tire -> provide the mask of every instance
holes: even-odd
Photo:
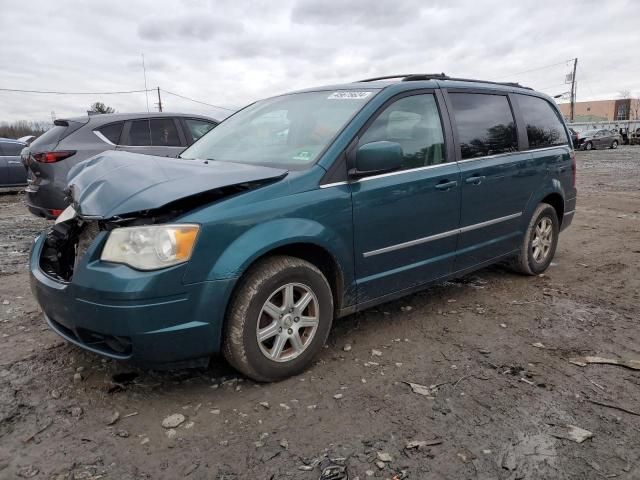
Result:
[[[617,149],[618,145],[618,141],[614,140],[611,145],[611,149]]]
[[[554,257],[557,246],[559,231],[559,223],[556,211],[551,205],[544,203],[540,203],[534,212],[529,223],[521,244],[520,252],[513,260],[510,265],[512,269],[519,273],[527,275],[537,275],[545,271],[549,266]],[[541,236],[541,230],[538,228],[544,225],[551,228],[549,235],[544,243],[545,235]],[[536,238],[538,238],[537,244],[541,246],[536,251]]]
[[[587,150],[589,151],[593,149],[593,143],[590,141],[585,144],[585,150]]]
[[[273,256],[257,263],[247,272],[229,304],[223,338],[223,355],[232,366],[251,379],[263,382],[277,381],[298,374],[307,368],[325,344],[333,321],[333,297],[330,285],[319,269],[305,260],[287,256]],[[307,306],[300,308],[303,297],[308,301]],[[259,330],[265,338],[259,342]]]

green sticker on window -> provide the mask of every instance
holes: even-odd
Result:
[[[303,150],[303,151],[298,152],[294,157],[293,155],[293,160],[300,161],[306,161],[310,160],[312,155],[310,151]]]

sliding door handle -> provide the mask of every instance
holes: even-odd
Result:
[[[481,184],[484,179],[485,181],[486,176],[475,175],[475,176],[468,177],[465,181],[466,184],[480,185]]]
[[[445,180],[435,185],[435,188],[442,191],[447,191],[454,187],[456,187],[458,183],[457,181],[449,181]]]

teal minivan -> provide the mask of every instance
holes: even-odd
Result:
[[[552,99],[520,85],[453,78],[440,74],[415,74],[370,79],[349,84],[315,88],[258,101],[234,114],[174,159],[108,151],[73,167],[67,180],[70,205],[53,226],[35,239],[30,260],[31,286],[50,327],[68,341],[95,353],[149,367],[201,365],[219,351],[241,372],[257,381],[274,381],[302,372],[325,344],[333,320],[425,288],[429,283],[455,277],[500,261],[508,261],[516,270],[530,276],[546,271],[555,253],[559,233],[571,223],[576,205],[575,158],[566,126]]]

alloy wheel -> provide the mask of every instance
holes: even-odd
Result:
[[[305,351],[310,344],[318,328],[319,322],[319,302],[314,292],[308,286],[298,283],[287,283],[272,293],[264,304],[257,319],[256,336],[261,352],[269,359],[276,362],[285,362],[295,359]]]
[[[535,262],[540,263],[544,262],[546,260],[550,253],[553,242],[553,224],[551,219],[547,216],[540,218],[535,228],[532,242],[533,258]]]

